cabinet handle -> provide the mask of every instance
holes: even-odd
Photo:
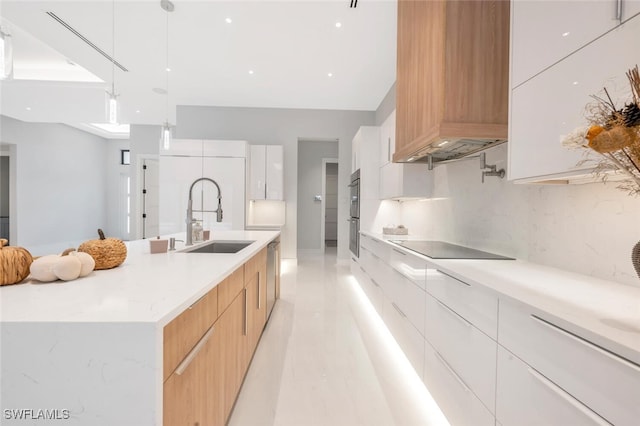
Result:
[[[359,269],[364,273],[366,273],[366,270],[361,266],[359,266]]]
[[[377,287],[381,287],[380,286],[374,279],[371,279],[372,283]]]
[[[243,289],[244,303],[244,313],[243,332],[243,336],[247,336],[248,332],[248,304],[247,289],[245,288]]]
[[[393,252],[394,251],[404,256],[405,256],[408,254],[404,252],[395,248],[393,248]]]
[[[205,298],[208,294],[208,293],[201,297],[188,307],[187,309],[191,310],[192,309]]]
[[[438,269],[436,269],[436,271],[450,278],[451,278],[457,282],[464,285],[468,287],[471,287],[471,285],[463,281],[462,281],[455,277],[449,274]]]
[[[467,393],[471,392],[469,388],[466,384],[462,379],[436,350],[434,350],[434,355],[435,353],[436,357],[443,365],[456,380]]]
[[[258,274],[257,287],[258,301],[257,305],[257,309],[260,310],[262,306],[261,301],[261,291],[260,278],[260,274]]]
[[[616,0],[616,14],[615,18],[620,24],[622,21],[622,1],[624,0]]]
[[[212,325],[209,329],[192,349],[178,366],[175,370],[175,374],[182,375],[186,370],[193,360],[198,354],[203,347],[204,347],[211,336],[214,332],[214,326]]]
[[[529,316],[542,325],[567,337],[581,343],[586,346],[596,351],[613,360],[629,366],[639,373],[640,373],[640,365],[639,365],[595,344],[560,327],[536,315],[532,314]]]
[[[464,318],[444,304],[437,299],[435,299],[438,304],[443,310],[447,312],[457,320],[467,327],[467,328],[471,328],[472,324]]]
[[[576,399],[553,382],[532,368],[527,365],[528,373],[540,383],[560,397],[597,424],[603,426],[612,425],[610,423]]]
[[[407,318],[406,314],[393,302],[392,301],[392,305],[395,309],[402,317]]]
[[[391,161],[391,153],[390,151],[391,139],[392,138],[388,137],[388,147],[387,160],[390,161]]]

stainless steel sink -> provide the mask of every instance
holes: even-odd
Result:
[[[236,253],[250,245],[255,241],[217,241],[215,240],[203,245],[195,248],[182,250],[187,253]]]

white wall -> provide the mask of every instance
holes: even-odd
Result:
[[[351,161],[351,141],[360,126],[373,124],[375,119],[375,111],[354,111],[248,108],[206,107],[201,106],[178,106],[176,137],[187,138],[246,140],[251,144],[284,145],[284,192],[286,203],[286,223],[282,231],[283,258],[296,258],[297,217],[297,156],[299,139],[339,140],[339,161],[341,165],[349,165]],[[346,221],[348,214],[348,201],[349,167],[340,167],[339,174],[338,235],[338,257],[348,259],[348,225]]]
[[[0,142],[16,145],[16,218],[16,233],[12,235],[12,244],[26,247],[35,255],[45,254],[76,245],[83,240],[97,237],[96,230],[107,226],[106,203],[106,165],[105,158],[107,151],[106,140],[74,128],[59,124],[27,123],[0,115]]]
[[[482,185],[478,160],[469,160],[435,167],[434,172],[436,200],[403,202],[398,210],[391,208],[387,214],[381,214],[381,221],[405,224],[412,235],[419,235],[429,239],[442,240],[622,283],[640,286],[640,279],[636,275],[630,260],[631,249],[640,238],[638,219],[640,215],[640,198],[634,198],[615,188],[615,182],[578,185],[519,185],[491,176]],[[505,168],[507,163],[507,144],[486,151],[488,164],[497,164],[499,168]],[[382,205],[393,203],[384,201]]]
[[[0,216],[9,216],[9,156],[0,156]]]
[[[297,197],[298,201],[297,216],[297,244],[298,250],[314,250],[318,251],[322,250],[321,231],[321,223],[324,219],[321,201],[314,201],[314,195],[322,195],[322,176],[323,158],[338,158],[338,141],[310,141],[300,140],[298,147],[298,180]]]

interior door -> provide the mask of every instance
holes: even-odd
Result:
[[[159,162],[157,159],[143,159],[143,167],[142,212],[143,217],[142,222],[143,238],[153,238],[158,235],[160,235],[159,226]]]

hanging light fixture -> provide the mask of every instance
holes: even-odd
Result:
[[[115,0],[112,0],[112,50],[111,54],[112,70],[112,83],[111,92],[106,91],[107,99],[107,120],[109,124],[118,124],[118,103],[117,99],[118,95],[115,91]]]
[[[0,80],[7,80],[12,78],[13,74],[13,65],[12,44],[12,40],[11,36],[6,28],[0,27]]]
[[[167,150],[170,148],[172,136],[172,128],[169,122],[169,74],[170,70],[169,63],[169,13],[174,11],[174,4],[168,0],[161,0],[161,6],[166,12],[166,70],[165,68],[166,76],[166,118],[161,131],[161,137],[160,141],[163,149]]]

